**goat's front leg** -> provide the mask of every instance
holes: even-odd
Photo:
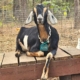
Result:
[[[18,42],[21,47],[23,51],[27,51],[26,47],[24,46],[20,40],[19,38],[18,41]]]
[[[21,54],[22,53],[18,50],[17,49],[15,56],[17,57],[18,65],[19,66],[20,65],[20,61],[19,58]]]
[[[20,40],[21,39],[18,39],[18,43],[21,47],[23,51],[27,51],[27,50]],[[20,57],[21,53],[21,51],[19,50],[17,50],[15,55],[16,57]]]
[[[20,57],[21,53],[20,50],[17,50],[15,55],[16,57]]]
[[[42,72],[41,79],[47,79],[48,77],[49,70],[49,66],[50,60],[54,57],[55,53],[52,53],[56,51],[53,51],[51,52],[49,52],[46,57],[46,61]]]

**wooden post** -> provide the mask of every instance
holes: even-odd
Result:
[[[34,0],[33,1],[33,8],[34,6]]]
[[[41,0],[41,2],[42,4],[42,0]]]
[[[79,0],[74,0],[74,10],[75,14],[74,17],[75,15],[74,24],[74,28],[80,28],[80,5]]]

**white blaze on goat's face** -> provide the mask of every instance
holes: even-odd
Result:
[[[40,13],[37,17],[37,23],[39,24],[43,24],[43,22],[44,20],[42,15]]]
[[[36,16],[36,20],[37,24],[43,24],[44,21],[43,12],[44,7],[39,7],[42,5],[38,5],[37,7],[33,9],[34,11],[34,15]]]
[[[47,17],[47,16],[46,17],[45,19],[45,14],[46,16],[47,14],[46,15],[47,11],[47,8],[43,7],[39,8],[41,7],[37,8],[37,23],[40,24],[44,24],[44,21]]]
[[[42,12],[41,13],[37,15],[37,23],[39,24],[43,24],[44,22],[44,17],[45,13],[47,10],[47,8],[43,8]]]

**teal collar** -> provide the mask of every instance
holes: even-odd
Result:
[[[46,42],[40,44],[40,51],[48,51],[48,41],[44,41]]]
[[[49,39],[51,35],[51,28],[49,26],[49,34],[47,40],[44,42],[43,42],[39,36],[38,34],[38,38],[39,38],[41,43],[44,43],[48,42],[49,44]]]
[[[39,38],[41,43],[40,46],[40,51],[48,51],[49,38],[50,38],[51,34],[51,28],[49,26],[49,35],[46,41],[44,43],[39,36],[38,34],[38,38]]]

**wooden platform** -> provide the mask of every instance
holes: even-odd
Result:
[[[44,64],[45,64],[45,57],[37,57],[38,62],[36,63],[35,59],[33,58],[35,57],[27,57],[24,53],[20,58],[20,66],[18,66],[17,62],[17,58],[15,56],[15,52],[9,52],[11,53],[6,53],[5,52],[5,56],[3,56],[4,54],[0,54],[0,67],[1,65],[0,72],[0,79],[3,80],[36,80],[40,78]],[[78,75],[80,74],[80,50],[77,50],[76,48],[68,46],[69,47],[62,46],[61,48],[65,50],[74,56],[73,57],[72,59],[71,56],[67,54],[60,49],[58,49],[57,54],[55,57],[55,60],[51,60],[50,67],[49,77],[60,77],[60,80],[75,80],[77,79],[73,78],[73,77],[77,77],[74,75],[77,75],[78,76],[77,78],[79,77],[79,79],[76,80],[79,80],[80,80],[80,78],[79,76]],[[65,77],[68,76],[67,78]],[[74,76],[72,77],[70,76]],[[66,79],[63,79],[64,78]]]

